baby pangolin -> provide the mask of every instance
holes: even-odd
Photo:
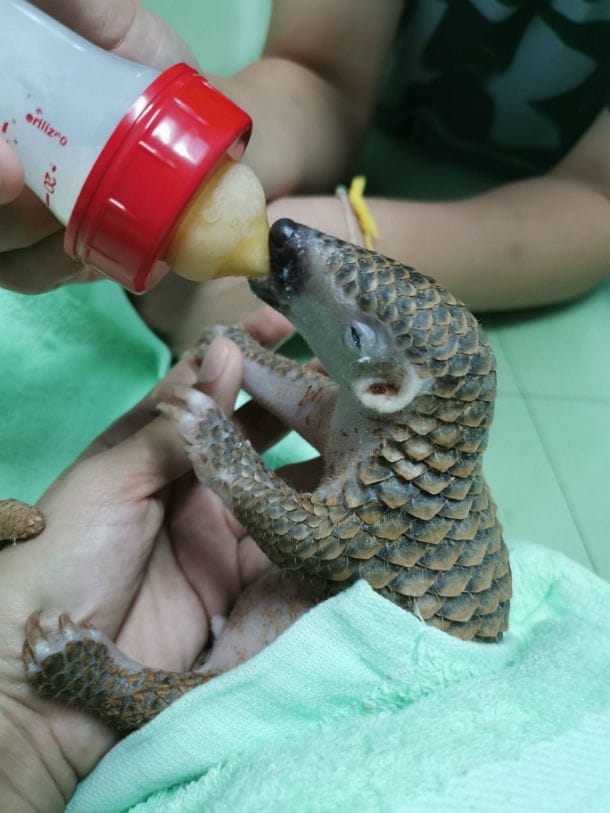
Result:
[[[245,357],[244,387],[258,401],[320,449],[326,472],[316,489],[302,494],[267,467],[245,438],[208,397],[195,390],[184,390],[179,403],[163,406],[184,437],[198,478],[217,492],[276,566],[293,574],[311,594],[322,598],[360,579],[425,622],[465,640],[498,641],[507,628],[511,587],[508,553],[481,465],[492,417],[496,387],[495,359],[482,329],[468,309],[435,281],[397,262],[289,221],[280,219],[270,230],[271,274],[250,284],[256,294],[291,319],[325,367],[329,375],[309,369],[261,347],[243,331],[231,327],[214,330],[237,342]],[[115,728],[125,731],[141,725],[188,689],[210,678],[210,672],[171,673],[145,668],[126,659],[99,631],[76,626],[64,615],[57,630],[42,630],[36,613],[28,621],[24,656],[27,672],[40,691],[94,710]]]

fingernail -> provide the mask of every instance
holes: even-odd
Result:
[[[198,381],[205,384],[214,382],[220,377],[226,365],[229,349],[225,342],[217,337],[212,343],[201,365],[198,377]]]

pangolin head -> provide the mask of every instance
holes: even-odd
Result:
[[[271,272],[267,277],[249,282],[255,294],[286,315],[294,324],[338,384],[354,392],[365,409],[391,416],[408,408],[417,396],[428,394],[468,401],[480,399],[492,402],[495,395],[495,361],[487,339],[472,313],[447,290],[430,278],[399,262],[283,218],[274,223],[270,231]]]

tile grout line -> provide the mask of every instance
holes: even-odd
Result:
[[[557,466],[556,467],[554,456],[547,447],[544,436],[540,430],[540,426],[534,412],[531,407],[530,396],[525,395],[524,400],[525,406],[549,462],[567,508],[571,516],[590,564],[591,570],[601,578],[595,567],[588,543],[571,500],[568,495],[561,475]]]

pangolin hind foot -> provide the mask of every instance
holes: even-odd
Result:
[[[173,672],[148,668],[127,659],[103,633],[86,625],[75,625],[66,613],[61,615],[56,625],[43,627],[40,622],[40,612],[35,612],[29,618],[26,625],[26,636],[22,655],[28,678],[34,683],[41,694],[68,702],[94,714],[120,733],[127,733],[143,725],[190,689],[209,680],[212,675],[195,672]]]

